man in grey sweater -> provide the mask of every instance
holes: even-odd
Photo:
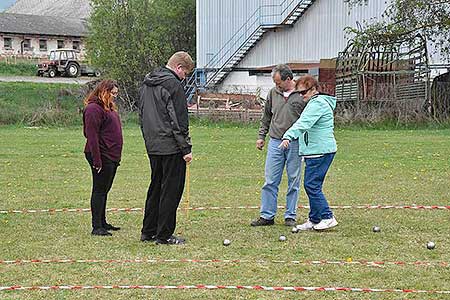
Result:
[[[286,210],[284,216],[284,224],[287,226],[296,226],[296,215],[301,173],[301,161],[298,154],[298,140],[292,141],[287,149],[278,148],[282,141],[282,136],[298,119],[306,104],[299,92],[295,90],[295,83],[291,69],[286,65],[277,65],[272,72],[272,77],[276,87],[272,88],[267,97],[265,104],[258,137],[256,144],[257,149],[260,150],[264,149],[266,135],[269,134],[269,138],[267,154],[265,166],[265,182],[262,188],[260,218],[251,222],[251,226],[265,226],[274,224],[274,220],[277,210],[277,201],[278,193],[283,171],[286,165],[286,171],[288,178],[288,187],[286,197]]]

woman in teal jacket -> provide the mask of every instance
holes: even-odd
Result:
[[[334,216],[322,191],[323,182],[337,150],[336,142],[334,136],[334,117],[333,113],[336,106],[336,98],[325,94],[318,93],[318,81],[309,74],[300,78],[297,82],[296,87],[303,96],[304,100],[307,104],[299,119],[286,132],[283,137],[283,143],[279,146],[287,148],[292,140],[299,139],[299,155],[303,157],[305,164],[304,187],[309,199],[310,208],[309,219],[303,224],[297,226],[298,230],[324,230],[334,227],[338,224]]]

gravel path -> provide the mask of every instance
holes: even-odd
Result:
[[[46,77],[30,76],[0,76],[0,82],[20,82],[43,83],[48,83],[71,84],[80,84],[80,85],[88,83],[90,81],[96,80],[98,78],[92,77],[80,77],[76,78],[60,77],[50,78]]]

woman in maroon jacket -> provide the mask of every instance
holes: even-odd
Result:
[[[84,151],[86,159],[91,167],[93,182],[91,198],[92,226],[92,235],[108,236],[112,235],[109,231],[121,230],[119,228],[107,223],[106,220],[106,209],[107,195],[112,185],[121,157],[123,142],[121,123],[114,99],[118,94],[118,86],[116,82],[111,80],[102,80],[94,90],[84,101],[85,106],[83,115],[84,135],[87,140]]]

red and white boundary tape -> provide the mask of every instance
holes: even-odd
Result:
[[[410,293],[433,294],[450,294],[450,291],[444,290],[426,290],[404,289],[388,289],[366,288],[338,287],[305,287],[295,286],[289,287],[252,285],[254,286],[238,285],[180,285],[176,286],[172,285],[89,285],[84,286],[82,285],[58,285],[53,286],[0,286],[0,291],[16,291],[51,290],[87,290],[110,289],[122,289],[131,290],[135,289],[146,290],[158,289],[167,290],[220,290],[245,290],[268,291],[286,291],[305,292],[309,291],[322,292],[354,292],[377,293]]]
[[[289,261],[283,260],[253,260],[231,259],[125,259],[121,260],[115,259],[106,259],[102,260],[94,259],[40,259],[18,260],[0,260],[0,265],[42,264],[70,264],[105,263],[114,264],[137,263],[209,263],[244,263],[242,264],[249,263],[266,264],[270,263],[275,264],[311,265],[354,265],[380,267],[385,266],[412,266],[435,267],[450,267],[450,262],[445,262],[417,261],[413,262],[395,261],[377,261],[355,260],[350,259],[343,261],[317,260],[293,260]]]
[[[330,206],[331,209],[368,209],[366,210],[375,209],[399,209],[422,210],[450,210],[450,206],[428,205],[405,205],[401,206],[391,205],[342,205],[338,206]],[[0,214],[11,214],[46,213],[77,213],[90,212],[90,208],[63,208],[59,209],[52,208],[48,209],[31,209],[9,210],[0,210]],[[260,209],[260,206],[239,206],[235,207],[227,206],[222,207],[192,207],[188,210],[195,211],[221,210],[252,209]],[[142,212],[144,208],[108,208],[107,212]],[[299,209],[309,209],[309,206],[298,206]],[[279,209],[284,209],[284,206],[278,206]],[[185,208],[179,208],[179,210],[185,210]]]

